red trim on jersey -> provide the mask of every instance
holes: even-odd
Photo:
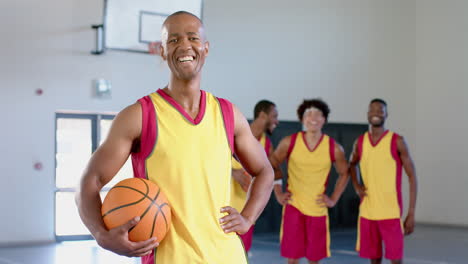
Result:
[[[385,136],[389,131],[390,130],[386,130],[380,137],[375,144],[372,140],[371,134],[372,133],[368,132],[368,136],[370,143],[372,146],[373,147],[377,146],[379,143]]]
[[[364,135],[360,135],[357,142],[358,160],[360,160],[362,156],[363,146]]]
[[[232,153],[234,154],[235,153],[234,140],[234,134],[235,124],[233,108],[232,103],[225,99],[221,98],[217,98],[218,101],[220,105],[221,110],[223,117],[225,128],[228,140],[229,145]]]
[[[335,140],[333,138],[329,137],[329,147],[331,162],[334,163],[336,161],[335,156]]]
[[[398,151],[397,141],[400,136],[398,134],[394,133],[392,137],[391,144],[391,154],[395,161],[397,166],[396,177],[396,187],[398,203],[400,208],[400,216],[402,216],[403,211],[402,190],[401,192],[402,176],[402,162],[399,154]]]
[[[140,144],[140,151],[136,153],[132,153],[132,163],[133,167],[134,177],[141,178],[147,178],[145,162],[147,158],[153,150],[156,143],[157,137],[157,125],[156,112],[152,100],[148,95],[138,100],[141,106],[142,110],[142,128],[141,132],[139,146]]]
[[[265,151],[268,158],[269,154],[269,151],[271,146],[271,142],[269,138],[266,135],[265,138]]]
[[[151,254],[141,257],[142,262],[140,263],[145,264],[154,264],[155,262],[155,258],[154,254],[156,250],[156,249],[152,251]]]
[[[331,162],[334,163],[335,161],[335,150],[334,152],[335,146],[335,140],[333,138],[329,137],[329,149]],[[330,170],[327,176],[324,186],[325,188],[323,193],[324,193],[325,195],[326,191],[329,181],[331,172],[331,168],[330,166]]]
[[[331,171],[331,167],[330,170],[327,176],[324,186],[325,187],[324,190],[323,194],[326,194],[326,190],[329,182]]]
[[[201,94],[199,106],[199,111],[195,119],[194,119],[185,111],[183,107],[168,94],[164,91],[164,90],[160,89],[156,92],[164,99],[169,103],[178,111],[190,122],[195,125],[198,125],[202,120],[204,116],[206,108],[206,96],[205,92],[201,89]]]
[[[309,151],[310,152],[314,152],[320,144],[322,141],[324,137],[324,136],[323,132],[319,140],[316,144],[312,150],[310,149],[305,136],[306,133],[304,131],[300,132],[302,133],[303,140],[306,146]]]
[[[299,132],[297,133],[296,133],[292,135],[291,134],[291,139],[290,144],[288,148],[287,155],[287,159],[289,159],[290,155],[292,152],[296,142],[297,136],[300,132]]]

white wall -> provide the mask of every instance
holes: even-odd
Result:
[[[459,225],[468,225],[468,193],[466,189],[468,185],[467,170],[468,144],[466,138],[468,134],[468,35],[467,31],[468,25],[468,2],[461,0],[442,1],[432,0],[418,0],[416,16],[416,81],[416,148],[413,152],[418,169],[420,180],[420,195],[418,209],[418,218],[423,222]]]
[[[302,98],[319,96],[328,101],[332,109],[331,122],[366,122],[365,114],[369,100],[375,96],[388,100],[390,112],[389,127],[405,135],[415,155],[421,178],[421,188],[431,188],[426,179],[437,182],[430,169],[423,169],[431,160],[423,158],[430,152],[422,149],[430,140],[420,142],[420,128],[416,118],[425,118],[423,111],[437,99],[425,103],[418,99],[421,90],[416,84],[416,59],[426,55],[414,52],[422,39],[434,37],[428,34],[415,34],[416,29],[431,27],[429,16],[418,15],[418,24],[415,17],[416,2],[404,0],[361,0],[349,1],[341,0],[251,1],[205,0],[204,19],[212,49],[206,65],[203,83],[206,90],[230,99],[249,117],[256,100],[267,98],[277,102],[282,120],[295,120],[295,110]],[[90,0],[32,1],[3,0],[0,5],[0,30],[2,38],[0,52],[0,111],[4,112],[0,139],[2,180],[6,186],[0,194],[0,204],[0,212],[10,212],[0,218],[0,243],[53,240],[54,142],[54,112],[59,109],[94,111],[117,111],[142,96],[162,86],[167,82],[168,70],[153,56],[121,52],[109,52],[101,56],[93,56],[88,53],[93,49],[94,34],[89,25],[102,22],[102,3]],[[113,87],[112,100],[96,100],[91,97],[91,81],[98,77],[111,79]],[[431,198],[422,189],[418,217],[431,217],[422,208]],[[36,161],[44,162],[44,169],[38,172],[31,168]],[[40,86],[45,92],[43,96],[36,96],[33,91]],[[431,72],[419,72],[418,76],[431,77]],[[438,47],[426,46],[427,53]],[[441,223],[454,223],[446,219],[439,219]],[[428,95],[439,90],[435,85]],[[468,222],[466,214],[459,222]],[[422,128],[430,125],[430,121],[422,124]]]
[[[54,239],[54,169],[55,111],[61,109],[99,111],[117,111],[167,82],[168,72],[160,67],[155,57],[146,55],[110,52],[104,56],[94,56],[89,53],[94,47],[94,33],[91,29],[91,25],[102,21],[102,1],[87,0],[43,1],[23,1],[7,0],[0,3],[0,30],[1,34],[0,51],[0,111],[2,115],[2,127],[0,132],[1,172],[0,210],[2,214],[0,221],[0,243],[18,243],[24,241],[41,241]],[[91,97],[91,89],[92,79],[102,77],[112,80],[113,94],[112,100],[96,100]],[[38,161],[44,164],[43,171],[34,171],[33,164]],[[35,91],[38,87],[44,90],[43,96],[36,96]]]

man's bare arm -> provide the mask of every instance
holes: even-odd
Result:
[[[283,192],[282,183],[283,175],[280,166],[286,159],[288,154],[288,150],[291,143],[291,136],[288,136],[281,140],[277,148],[270,157],[270,161],[274,170],[275,174],[275,180],[280,182],[282,184],[274,184],[274,190],[275,196],[278,202],[279,203],[284,206],[291,198],[291,193],[287,192]]]
[[[358,148],[358,140],[356,140],[353,146],[353,150],[350,158],[349,167],[349,172],[353,186],[356,192],[361,199],[366,196],[366,187],[358,181],[359,173],[358,164],[360,160]]]
[[[417,180],[415,168],[413,161],[410,155],[409,150],[405,141],[403,137],[400,136],[397,141],[397,146],[402,162],[403,167],[408,177],[409,183],[409,191],[410,195],[408,213],[404,223],[405,230],[405,234],[409,235],[414,231],[415,219],[415,214],[417,194]]]
[[[243,210],[240,214],[232,207],[223,207],[221,211],[230,214],[220,219],[224,232],[237,232],[241,234],[247,232],[250,227],[260,215],[267,203],[271,193],[273,182],[274,174],[263,147],[252,134],[248,122],[239,110],[234,106],[235,129],[234,133],[235,139],[235,151],[241,163],[249,174],[255,179],[252,184],[249,196]]]
[[[319,197],[319,204],[330,208],[335,206],[345,189],[348,183],[349,179],[349,169],[347,161],[346,162],[344,151],[341,145],[335,144],[334,154],[335,156],[335,160],[334,164],[337,172],[339,176],[335,185],[333,194],[329,198],[325,193]]]
[[[252,181],[252,176],[251,176],[243,169],[232,169],[231,172],[232,178],[240,185],[242,189],[246,192],[249,190],[250,185]]]
[[[138,103],[128,107],[116,116],[106,140],[96,151],[92,156],[85,170],[80,183],[80,187],[76,195],[76,201],[81,219],[94,237],[100,246],[121,255],[130,256],[142,256],[151,253],[152,249],[158,245],[154,240],[149,240],[141,242],[132,242],[128,240],[128,230],[133,226],[137,224],[138,219],[134,219],[119,227],[109,230],[106,229],[101,216],[101,201],[99,193],[103,186],[109,182],[118,172],[128,158],[134,142],[140,135],[141,131],[141,107]]]

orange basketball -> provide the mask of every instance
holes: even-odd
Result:
[[[126,223],[136,216],[140,216],[140,220],[136,226],[129,230],[129,239],[136,242],[146,240],[154,236],[159,243],[165,236],[169,228],[171,221],[171,211],[166,197],[158,186],[154,183],[148,180],[140,178],[129,178],[121,181],[114,186],[107,194],[102,205],[101,211],[104,222],[108,230],[117,227]]]

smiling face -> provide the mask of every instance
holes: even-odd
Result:
[[[368,121],[371,126],[376,127],[382,127],[385,123],[387,116],[387,111],[386,106],[382,103],[378,102],[374,102],[369,105],[368,116]]]
[[[165,21],[162,31],[162,42],[161,55],[163,59],[167,61],[169,67],[172,73],[177,79],[186,80],[190,80],[199,76],[209,50],[209,44],[205,37],[203,25],[199,19],[192,15],[183,13],[171,16]]]
[[[275,107],[274,105],[270,107],[268,114],[264,113],[266,114],[266,119],[265,132],[270,135],[271,135],[279,123],[278,116],[278,112],[276,106]]]
[[[303,115],[302,122],[303,126],[307,132],[320,132],[323,127],[326,121],[326,119],[321,110],[318,109],[314,107],[309,107],[311,108],[306,109]]]

